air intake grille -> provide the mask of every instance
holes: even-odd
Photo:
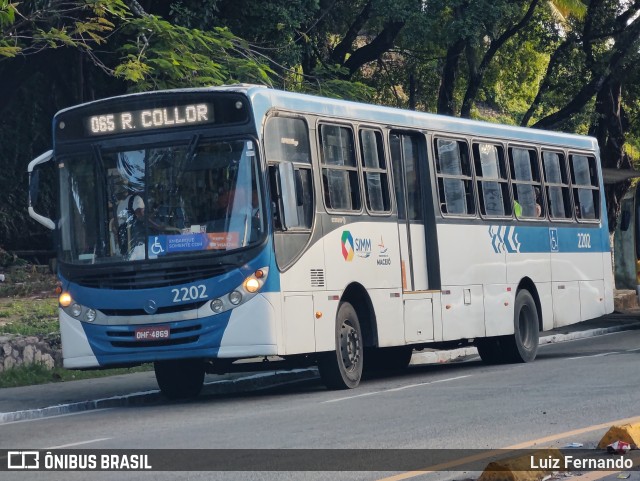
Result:
[[[173,268],[141,270],[137,271],[107,272],[94,271],[85,273],[76,273],[73,277],[73,282],[86,287],[123,290],[165,287],[183,284],[209,278],[220,275],[230,270],[229,266],[201,266],[182,266]]]
[[[324,287],[325,285],[324,270],[322,269],[312,269],[310,270],[311,280],[311,286],[314,287]]]

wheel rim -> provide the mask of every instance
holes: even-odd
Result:
[[[340,331],[340,348],[342,361],[346,371],[352,372],[356,370],[361,358],[360,349],[360,340],[358,332],[351,324],[350,320],[346,319],[342,323]]]
[[[532,350],[534,347],[534,324],[535,320],[533,317],[533,312],[528,305],[523,305],[519,314],[519,329],[521,342],[523,347],[528,350]]]

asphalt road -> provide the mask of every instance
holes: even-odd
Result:
[[[368,377],[356,391],[328,391],[316,380],[240,395],[204,395],[191,402],[163,402],[157,405],[107,409],[38,420],[13,422],[0,426],[0,449],[120,449],[233,448],[244,449],[277,448],[320,448],[349,449],[378,448],[414,449],[445,448],[477,449],[517,447],[561,447],[570,442],[579,442],[593,448],[611,422],[640,416],[640,329],[586,339],[542,346],[535,362],[529,364],[486,366],[477,359],[459,363],[412,367],[402,374]],[[399,474],[395,479],[464,479],[473,473],[453,472],[415,475],[392,472],[216,472],[90,473],[90,479],[138,479],[142,480],[187,479],[310,479],[357,479],[376,480]],[[87,473],[59,472],[0,473],[1,479],[36,479],[49,480],[88,479]]]

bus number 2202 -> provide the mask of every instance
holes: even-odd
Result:
[[[184,287],[179,289],[172,289],[171,291],[174,296],[172,301],[175,303],[185,301],[201,299],[206,299],[209,297],[206,293],[206,285],[198,285],[196,286],[192,286],[188,288]]]
[[[582,233],[578,233],[578,248],[581,249],[591,249],[590,234]]]

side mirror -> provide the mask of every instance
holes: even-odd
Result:
[[[55,222],[49,218],[36,213],[33,207],[37,200],[39,192],[39,170],[36,169],[38,165],[46,163],[53,159],[53,151],[49,150],[30,162],[28,166],[29,180],[29,191],[28,210],[30,217],[49,229],[54,230],[55,228]]]
[[[280,188],[282,211],[282,222],[283,226],[286,230],[300,226],[300,222],[297,209],[299,200],[297,193],[300,182],[296,182],[295,170],[291,162],[283,162],[278,165],[278,177]]]

